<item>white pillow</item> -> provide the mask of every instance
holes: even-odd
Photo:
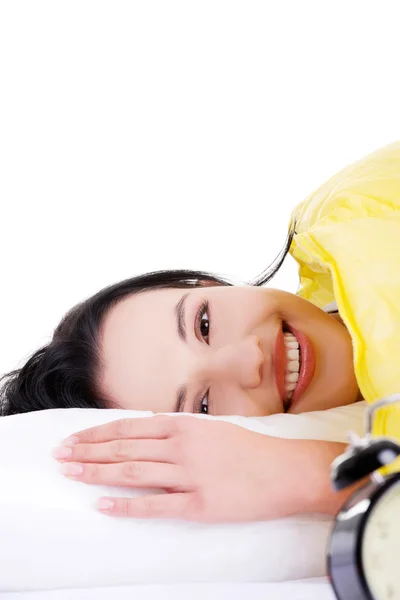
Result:
[[[0,591],[9,591],[152,583],[216,582],[261,582],[291,580],[324,575],[326,544],[331,525],[331,518],[320,515],[299,516],[267,522],[207,525],[177,521],[151,521],[106,517],[93,508],[94,501],[101,495],[129,495],[129,490],[86,485],[66,479],[59,473],[59,465],[50,455],[51,449],[67,436],[78,430],[121,418],[151,416],[148,412],[109,410],[68,409],[37,412],[0,418]],[[283,437],[323,439],[345,442],[349,428],[362,435],[365,406],[363,402],[327,411],[292,415],[282,414],[261,418],[227,417],[204,417],[225,420],[265,434]],[[140,493],[132,490],[130,496]]]

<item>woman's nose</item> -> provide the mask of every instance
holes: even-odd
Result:
[[[258,336],[250,336],[238,342],[213,350],[207,358],[206,370],[205,377],[210,380],[225,380],[236,384],[243,388],[254,388],[260,385],[262,378],[262,369],[264,360],[264,356],[260,346],[260,342]]]

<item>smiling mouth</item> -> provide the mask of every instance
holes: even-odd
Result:
[[[310,340],[305,334],[289,325],[284,322],[283,331],[287,363],[286,366],[283,403],[284,401],[284,411],[288,412],[299,399],[307,389],[313,378],[316,366],[316,357],[314,348]]]

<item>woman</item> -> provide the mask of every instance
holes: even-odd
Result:
[[[358,382],[366,380],[355,375],[353,345],[357,340],[357,324],[350,319],[340,284],[340,274],[334,268],[340,261],[340,248],[330,256],[317,251],[334,247],[330,214],[339,234],[338,215],[344,211],[340,199],[346,186],[358,184],[361,172],[368,185],[400,179],[400,147],[395,145],[342,172],[298,208],[278,269],[289,248],[300,263],[302,284],[299,292],[308,299],[281,291],[259,287],[273,276],[275,269],[249,286],[239,287],[208,274],[186,271],[152,273],[106,288],[71,311],[57,327],[51,344],[37,352],[22,369],[11,374],[2,389],[2,413],[6,414],[51,408],[87,407],[150,410],[154,412],[184,412],[224,415],[262,416],[282,412],[296,413],[348,404],[362,399]],[[64,474],[84,482],[163,489],[169,493],[132,499],[103,499],[99,508],[112,515],[175,517],[209,521],[263,519],[303,512],[334,512],[349,492],[333,495],[329,485],[329,464],[345,447],[341,444],[303,440],[283,440],[260,435],[223,422],[164,417],[121,421],[82,432],[55,451],[55,457],[63,462]],[[333,301],[333,287],[348,329],[339,317],[325,313],[317,304]],[[318,221],[310,224],[310,205],[319,199]],[[340,190],[335,206],[332,200],[332,187]],[[354,216],[347,213],[343,221],[347,225]],[[350,209],[359,208],[359,203],[349,203]],[[321,197],[328,197],[321,210]]]

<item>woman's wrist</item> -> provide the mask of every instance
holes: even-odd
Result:
[[[330,478],[331,464],[338,456],[344,453],[347,445],[343,443],[315,440],[295,440],[301,443],[298,448],[298,455],[303,466],[298,466],[303,475],[297,477],[297,493],[300,513],[320,513],[334,516],[353,492],[364,484],[366,479],[337,493],[332,487]]]
[[[281,518],[296,514],[309,513],[316,513],[334,514],[343,501],[342,497],[338,498],[330,485],[330,466],[333,460],[345,450],[345,444],[315,440],[279,438],[265,436],[264,441],[266,451],[262,453],[258,467],[262,472],[263,489],[259,489],[257,503],[258,511],[254,518],[265,519]]]
[[[341,492],[335,492],[331,484],[330,477],[331,465],[334,460],[345,451],[347,444],[329,441],[298,439],[266,438],[266,451],[263,466],[265,484],[263,492],[260,497],[263,513],[261,517],[267,519],[284,517],[296,514],[317,513],[335,515],[350,495],[365,482],[365,480]],[[277,467],[272,467],[275,476],[271,476],[271,464],[268,459],[273,454],[277,462]]]

